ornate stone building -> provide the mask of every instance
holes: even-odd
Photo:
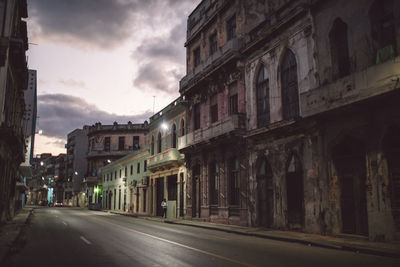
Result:
[[[28,48],[27,29],[27,25],[24,19],[27,18],[27,5],[26,0],[12,0],[0,2],[0,27],[1,31],[0,36],[0,223],[13,217],[15,212],[16,207],[20,207],[20,195],[25,189],[19,170],[20,164],[24,161],[25,153],[25,142],[22,127],[22,120],[25,108],[24,101],[24,92],[27,88],[28,82],[28,72],[25,52]],[[15,186],[17,181],[24,186],[20,187]]]
[[[252,16],[259,21],[249,28],[246,47],[242,52],[246,59],[245,70],[248,130],[247,137],[249,169],[249,222],[253,225],[282,229],[290,229],[323,234],[351,234],[368,236],[372,240],[387,240],[399,238],[400,224],[400,196],[399,155],[400,111],[398,103],[400,99],[399,18],[400,3],[391,0],[377,1],[277,1],[269,0],[258,4],[260,16]]]
[[[187,74],[180,82],[180,92],[187,103],[186,135],[179,138],[179,149],[185,156],[188,177],[187,182],[187,218],[199,218],[209,221],[247,225],[248,210],[247,199],[248,186],[246,158],[241,156],[245,154],[246,149],[244,136],[246,131],[246,117],[244,75],[244,67],[240,51],[244,42],[245,16],[243,12],[243,1],[208,1],[201,2],[189,16],[187,26],[187,39],[185,44],[187,52]]]
[[[102,201],[100,196],[95,193],[94,189],[101,187],[102,182],[100,169],[108,163],[116,160],[138,150],[145,145],[145,138],[148,131],[146,122],[142,124],[134,124],[130,122],[127,124],[119,124],[115,122],[113,125],[103,125],[99,122],[94,125],[89,127],[88,134],[88,146],[87,159],[88,167],[84,182],[87,200],[89,205],[92,203],[94,208],[99,208]]]

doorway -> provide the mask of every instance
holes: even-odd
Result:
[[[258,225],[262,227],[271,227],[273,223],[273,179],[272,171],[269,163],[264,155],[258,159],[256,164],[257,172],[257,183],[258,205]]]
[[[301,165],[299,160],[297,156],[293,154],[290,159],[287,166],[286,177],[287,201],[287,208],[288,220],[289,228],[294,229],[301,229],[303,225],[304,219],[304,199],[303,178],[303,174]]]
[[[162,216],[163,214],[161,203],[164,198],[164,178],[157,178],[156,181],[156,216]]]
[[[334,147],[333,154],[333,159],[339,179],[340,189],[340,199],[342,223],[342,232],[349,234],[368,235],[368,222],[366,196],[366,174],[365,151],[365,147],[363,143],[351,137],[345,137],[339,144]]]
[[[388,166],[390,189],[391,202],[392,214],[395,226],[396,231],[400,233],[400,137],[400,127],[390,127],[388,131],[383,140],[383,147]]]
[[[200,165],[196,165],[193,167],[192,174],[192,217],[200,217]]]

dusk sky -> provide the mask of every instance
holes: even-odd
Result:
[[[185,52],[186,23],[187,17],[200,0],[29,0],[28,5],[28,32],[30,45],[28,53],[29,68],[38,70],[38,128],[44,131],[42,135],[36,135],[35,154],[49,152],[55,154],[64,153],[67,133],[86,124],[91,125],[99,121],[104,124],[133,122],[141,123],[153,114],[153,96],[155,96],[155,111],[161,109],[179,95],[179,81],[185,74]]]

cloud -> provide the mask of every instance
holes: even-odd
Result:
[[[65,139],[68,133],[78,128],[81,128],[85,125],[91,125],[99,121],[103,124],[111,124],[115,121],[122,124],[126,124],[129,120],[135,123],[142,123],[152,115],[152,111],[147,111],[144,113],[131,116],[123,116],[105,112],[94,105],[87,103],[84,99],[73,96],[61,94],[46,94],[38,96],[38,104],[39,126],[43,131],[44,135],[61,139]]]
[[[70,42],[71,45],[82,46],[82,45],[107,49],[116,47],[139,31],[145,26],[156,27],[167,25],[178,14],[198,0],[184,0],[180,1],[172,0],[68,0],[31,0],[29,3],[29,14],[31,33],[33,38],[43,38],[63,42]]]
[[[85,83],[84,81],[69,79],[63,80],[65,79],[59,79],[59,81],[58,82],[66,86],[71,87],[78,87],[83,88],[85,87]]]
[[[169,94],[173,93],[177,94],[179,87],[179,80],[184,76],[185,70],[185,58],[186,52],[183,46],[185,39],[186,26],[182,22],[186,20],[186,17],[182,17],[178,22],[170,31],[167,37],[161,36],[153,38],[148,38],[143,41],[132,54],[131,58],[136,60],[139,68],[133,82],[134,86],[138,87],[144,90],[156,91]]]

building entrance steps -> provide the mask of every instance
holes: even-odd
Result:
[[[281,241],[298,243],[310,246],[314,246],[333,249],[352,251],[357,253],[361,253],[384,256],[391,257],[400,258],[400,242],[396,241],[390,242],[373,242],[362,236],[347,235],[327,236],[299,232],[275,230],[271,229],[251,227],[247,227],[232,225],[212,223],[198,220],[176,219],[164,219],[160,217],[155,217],[132,214],[115,211],[109,211],[112,213],[130,216],[148,220],[157,221],[171,224],[175,224],[196,227],[233,233],[244,235],[277,240]]]

